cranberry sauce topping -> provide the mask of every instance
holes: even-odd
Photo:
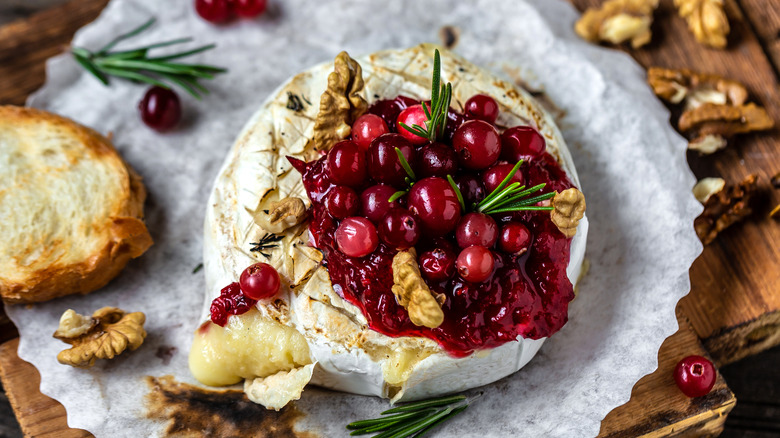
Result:
[[[258,301],[246,296],[241,290],[238,282],[233,282],[221,290],[220,296],[214,299],[210,307],[210,313],[212,322],[223,327],[227,324],[228,317],[231,315],[240,315],[249,311]]]
[[[493,236],[486,242],[494,257],[493,273],[480,283],[468,282],[452,268],[454,255],[458,253],[454,229],[442,238],[434,238],[428,233],[423,233],[415,247],[422,264],[429,287],[434,291],[446,295],[446,300],[442,307],[445,317],[441,325],[433,329],[414,325],[403,307],[398,304],[392,290],[392,260],[397,251],[382,238],[375,250],[363,257],[350,257],[341,250],[335,236],[340,220],[329,214],[326,206],[327,192],[337,185],[332,182],[327,157],[307,163],[290,159],[303,176],[303,183],[312,202],[310,231],[313,238],[311,244],[323,251],[332,284],[338,294],[361,309],[373,330],[391,336],[423,336],[436,340],[451,356],[464,357],[477,350],[495,348],[520,336],[535,339],[549,336],[559,330],[567,321],[568,304],[574,297],[572,285],[566,274],[570,253],[571,240],[566,238],[550,220],[549,211],[525,211],[492,216],[499,231],[508,223],[525,225],[531,236],[530,246],[523,245],[522,251],[510,253],[498,249]],[[529,186],[547,182],[544,191],[561,191],[573,186],[553,157],[544,152],[538,156],[526,158],[520,169],[524,183]],[[401,97],[376,103],[368,110],[386,121],[391,132],[395,131],[394,121],[402,109],[414,103],[411,99]],[[455,178],[466,176],[481,182],[481,170],[470,170],[461,168]],[[434,253],[449,264],[446,273],[438,273]],[[376,183],[367,179],[361,187],[353,187],[358,194]],[[463,121],[462,115],[450,118]]]

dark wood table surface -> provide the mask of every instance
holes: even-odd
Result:
[[[780,437],[780,346],[720,368],[720,372],[737,398],[738,403],[727,419],[722,437],[748,437],[759,438]],[[26,17],[42,8],[63,2],[63,0],[0,0],[0,25]],[[4,393],[0,392],[0,438],[23,436],[13,412]],[[780,58],[780,33],[768,37],[762,41],[763,48],[768,56],[776,61]],[[35,91],[31,84],[37,84],[38,80],[34,78],[17,83],[20,88],[30,87],[29,91]],[[33,69],[41,73],[45,58],[28,60],[30,65],[38,65]],[[0,104],[7,103],[19,104],[23,102],[6,102],[0,95]],[[756,0],[745,0],[749,4],[762,3]],[[8,334],[0,333],[3,341],[9,338]],[[765,19],[772,20],[780,17],[770,17],[771,13]],[[764,0],[769,4],[780,0]],[[772,27],[762,23],[762,28]],[[574,3],[589,3],[585,0]],[[776,26],[780,27],[779,19]]]

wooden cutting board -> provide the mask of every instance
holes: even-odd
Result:
[[[780,254],[775,243],[780,241],[780,224],[765,217],[771,206],[780,203],[780,193],[769,189],[768,178],[780,169],[780,158],[776,147],[779,136],[777,129],[772,133],[742,137],[736,145],[711,157],[689,156],[689,162],[698,177],[719,176],[736,183],[749,173],[759,173],[762,195],[755,207],[756,212],[750,220],[729,230],[707,247],[691,269],[692,291],[677,307],[680,331],[665,341],[659,352],[659,368],[636,383],[629,402],[609,413],[602,423],[601,437],[716,435],[721,430],[726,416],[736,403],[734,397],[720,376],[713,391],[705,397],[690,400],[678,391],[671,377],[672,370],[677,361],[690,354],[708,355],[707,348],[717,363],[724,364],[780,343]],[[726,1],[733,29],[728,51],[716,51],[699,46],[686,29],[685,23],[675,15],[671,0],[663,0],[653,28],[654,42],[644,49],[630,52],[643,66],[687,67],[706,72],[718,73],[745,82],[756,101],[766,106],[775,121],[780,121],[780,105],[777,70],[780,65],[780,4],[758,0]],[[63,50],[76,30],[96,17],[108,0],[73,0],[66,4],[0,28],[0,104],[23,104],[28,94],[38,88],[45,80],[44,61]],[[67,428],[64,407],[38,392],[40,378],[36,369],[16,356],[18,341],[14,326],[0,319],[0,340],[7,341],[0,346],[0,378],[26,436],[90,436],[87,432]],[[597,4],[601,0],[571,0],[580,9]]]

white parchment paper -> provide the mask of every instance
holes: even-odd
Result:
[[[42,376],[41,391],[66,405],[70,426],[89,430],[97,436],[159,436],[166,424],[144,418],[145,376],[174,375],[179,381],[195,383],[187,370],[187,353],[200,312],[204,286],[202,273],[191,273],[200,260],[205,204],[219,166],[243,124],[277,85],[309,66],[332,59],[342,49],[355,55],[437,41],[442,25],[456,26],[461,33],[455,52],[512,80],[521,75],[531,87],[541,89],[562,112],[558,122],[573,154],[587,199],[591,226],[586,253],[592,267],[570,309],[570,322],[544,345],[539,355],[521,372],[479,390],[485,392],[468,411],[438,431],[439,436],[595,436],[606,413],[628,400],[633,383],[656,368],[660,342],[677,330],[674,305],[689,289],[688,268],[701,249],[691,223],[701,208],[689,192],[695,181],[685,162],[685,142],[668,126],[668,114],[645,83],[643,70],[626,55],[580,42],[571,30],[578,13],[565,1],[456,0],[336,1],[273,0],[269,12],[260,19],[213,27],[196,16],[190,1],[113,0],[98,20],[78,32],[73,44],[93,49],[153,16],[159,23],[130,45],[192,35],[200,43],[217,42],[219,49],[199,55],[197,60],[231,68],[230,72],[207,84],[212,93],[199,102],[183,94],[185,121],[178,131],[161,136],[142,125],[135,107],[147,87],[117,80],[105,88],[66,55],[50,60],[47,85],[30,99],[30,105],[62,114],[105,133],[112,132],[117,149],[143,177],[149,193],[145,218],[156,244],[105,288],[86,297],[70,297],[30,307],[6,306],[21,335],[20,357],[34,364]],[[55,355],[66,346],[51,337],[61,313],[69,307],[86,314],[107,305],[146,313],[148,337],[141,349],[85,371],[57,364]],[[345,435],[344,423],[378,414],[387,401],[307,388],[298,406],[306,415],[299,426],[329,437]]]

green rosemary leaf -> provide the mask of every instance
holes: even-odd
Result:
[[[431,413],[435,411],[435,409],[429,409],[425,410],[422,410],[404,413],[395,414],[373,419],[356,421],[347,425],[346,428],[352,430],[357,430],[375,426],[380,424],[391,423],[416,417],[417,416]]]
[[[440,94],[439,93],[441,78],[441,67],[440,54],[437,48],[434,53],[434,64],[432,78],[432,92],[431,99],[432,105],[436,102],[438,102]]]
[[[393,194],[390,198],[389,197],[387,203],[391,203],[399,199],[408,193],[407,192],[406,190],[405,190],[401,190],[403,191],[398,191]]]
[[[408,176],[413,180],[411,181],[416,181],[416,177],[414,172],[401,151],[398,147],[395,147],[395,151],[399,159],[401,165],[406,172]]]
[[[159,86],[166,88],[171,88],[166,83],[151,76],[142,73],[131,71],[118,69],[108,68],[101,68],[101,71],[106,74],[113,76],[121,77],[127,79]]]
[[[520,183],[516,182],[511,184],[503,190],[499,191],[495,191],[490,195],[494,195],[486,203],[484,199],[480,204],[478,208],[478,212],[484,212],[494,207],[498,204],[504,199],[509,196],[521,187]]]
[[[479,210],[482,211],[484,206],[493,201],[493,199],[501,193],[514,175],[519,169],[523,162],[522,159],[515,164],[515,165],[502,182],[484,199],[480,202],[479,206]]]
[[[410,403],[387,410],[381,413],[383,415],[402,412],[406,412],[433,407],[443,406],[465,400],[467,396],[461,395],[449,396]]]
[[[216,43],[207,45],[183,52],[165,56],[148,58],[149,60],[156,61],[168,61],[201,53],[212,49],[216,47]]]
[[[445,422],[467,409],[470,405],[465,405],[456,408],[449,414],[432,423],[425,428],[418,432],[413,438],[418,438],[422,437],[431,430],[441,424]]]
[[[185,37],[187,38],[182,38],[156,43],[138,48],[133,50],[149,50],[159,48],[166,47],[174,45],[181,44],[193,41],[193,38],[189,37]]]
[[[195,81],[191,81],[186,79],[188,77],[184,76],[171,75],[166,78],[186,91],[191,95],[200,101],[201,94],[199,93],[208,94],[209,93],[207,89]]]
[[[455,192],[461,207],[461,211],[465,213],[466,209],[464,199],[460,190],[453,179],[451,175],[447,175],[447,179],[451,186]]]
[[[525,186],[518,187],[510,196],[493,205],[493,209],[499,208],[499,207],[513,203],[523,198],[544,188],[547,184],[543,183],[537,185],[530,188],[525,188]]]
[[[134,29],[127,33],[118,36],[97,52],[96,53],[98,56],[106,54],[109,50],[115,46],[120,42],[124,40],[135,36],[141,33],[150,27],[156,22],[156,18],[152,18],[140,26]]]
[[[452,407],[447,407],[447,408],[439,411],[435,414],[431,416],[425,417],[422,419],[400,428],[392,429],[377,436],[374,438],[402,438],[409,437],[426,428],[430,425],[447,416],[455,409]]]
[[[409,132],[419,136],[427,138],[428,136],[428,132],[422,127],[418,125],[409,126],[401,122],[401,123],[398,124],[403,128]]]
[[[202,270],[203,266],[204,266],[203,263],[200,263],[193,269],[192,274],[195,274],[201,270]]]
[[[555,209],[552,207],[528,206],[522,206],[515,208],[504,208],[496,210],[491,211],[490,214],[512,213],[520,211],[551,211]]]
[[[147,51],[143,49],[138,49],[134,50],[128,50],[128,51],[112,53],[112,54],[104,56],[102,59],[141,59],[145,57],[147,53]]]
[[[425,102],[421,102],[421,105],[426,116],[428,120],[432,119],[432,113],[430,109],[428,104],[427,106]]]
[[[87,58],[80,55],[75,52],[72,52],[76,61],[90,73],[100,80],[104,85],[109,85],[109,82],[106,76]]]

